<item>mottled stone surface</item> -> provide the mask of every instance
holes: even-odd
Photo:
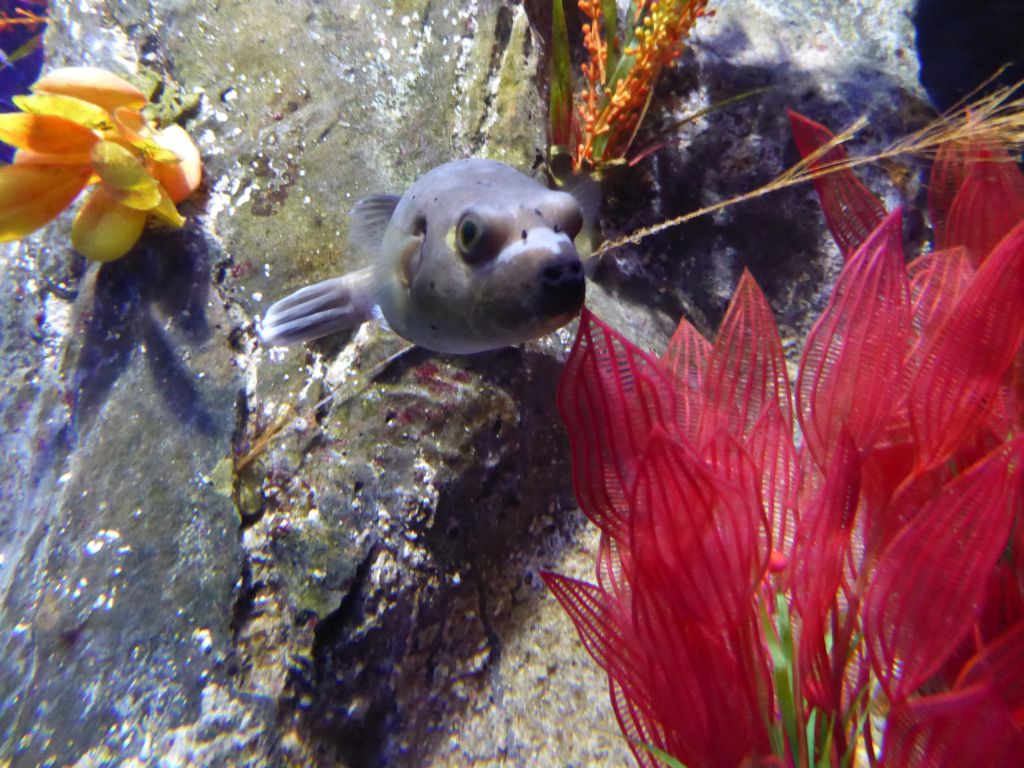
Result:
[[[207,169],[204,191],[183,207],[190,224],[182,233],[151,233],[123,262],[88,267],[68,251],[69,218],[0,253],[0,451],[0,765],[108,765],[622,765],[630,760],[608,705],[606,684],[538,577],[541,568],[588,576],[596,541],[573,504],[566,444],[553,397],[574,327],[522,347],[462,358],[425,353],[376,326],[283,353],[259,348],[252,322],[268,302],[301,285],[349,269],[346,210],[361,195],[400,191],[425,170],[454,157],[481,154],[530,170],[544,154],[542,74],[547,3],[407,1],[388,4],[262,0],[85,2],[55,5],[46,44],[50,65],[89,63],[124,72],[144,67],[162,78],[162,99],[173,107],[202,96],[184,124],[199,141]],[[872,148],[916,124],[920,115],[907,3],[755,1],[717,4],[717,16],[702,23],[680,69],[667,73],[650,116],[655,126],[757,86],[772,90],[697,120],[644,163],[608,181],[601,227],[608,237],[755,187],[795,160],[783,111],[789,105],[839,129],[863,112],[873,121],[862,146]],[[793,353],[839,265],[809,189],[795,189],[753,202],[605,255],[588,298],[593,309],[647,349],[660,350],[682,311],[707,331],[717,325],[741,269],[748,266],[768,292]],[[894,196],[886,176],[872,172],[872,185]]]

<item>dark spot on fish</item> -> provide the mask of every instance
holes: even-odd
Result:
[[[560,224],[554,224],[553,226],[553,230],[556,234],[561,232],[561,228]]]
[[[431,280],[428,285],[429,289],[432,290],[436,290],[436,286],[435,281]]]
[[[430,324],[430,326],[431,330],[436,331],[434,332],[438,331],[438,327],[435,325],[434,324]]]
[[[527,231],[526,229],[522,229],[521,236],[523,240],[526,240],[528,236]]]
[[[543,218],[543,215],[539,208],[534,208],[534,213],[539,217]]]

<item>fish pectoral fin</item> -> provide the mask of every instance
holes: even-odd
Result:
[[[259,334],[264,344],[270,346],[293,344],[316,339],[360,324],[375,317],[377,310],[372,291],[372,268],[368,267],[341,277],[329,279],[301,289],[273,304],[267,311],[259,327]]]
[[[381,194],[364,198],[358,201],[350,211],[351,225],[349,233],[349,240],[353,247],[364,254],[375,255],[383,238],[387,226],[400,199],[398,196]]]

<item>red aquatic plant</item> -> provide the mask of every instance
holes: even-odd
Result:
[[[929,199],[938,250],[905,266],[899,209],[890,214],[849,169],[819,177],[817,186],[827,222],[847,260],[829,302],[806,341],[792,397],[782,347],[771,309],[749,273],[744,273],[716,339],[710,344],[684,319],[660,360],[644,352],[585,310],[557,397],[572,449],[574,486],[581,508],[601,530],[595,584],[546,573],[546,583],[569,614],[587,649],[607,672],[614,711],[640,765],[675,759],[688,766],[787,765],[851,765],[857,757],[878,765],[1020,765],[1024,759],[1024,174],[995,146],[943,146],[933,166]],[[799,150],[812,158],[833,136],[826,128],[792,114]],[[842,149],[831,148],[813,160],[821,167],[843,158]]]

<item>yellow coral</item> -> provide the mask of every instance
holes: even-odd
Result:
[[[198,187],[201,180],[201,159],[195,144],[178,125],[157,131],[140,113],[148,98],[124,79],[101,69],[76,66],[53,71],[34,83],[32,95],[14,97],[20,113],[0,114],[0,140],[17,148],[13,164],[0,169],[0,241],[16,240],[45,225],[72,203],[87,186],[95,187],[77,215],[72,228],[72,244],[83,256],[98,261],[109,261],[125,255],[137,241],[150,214],[172,226],[181,227],[185,221],[175,207]]]

